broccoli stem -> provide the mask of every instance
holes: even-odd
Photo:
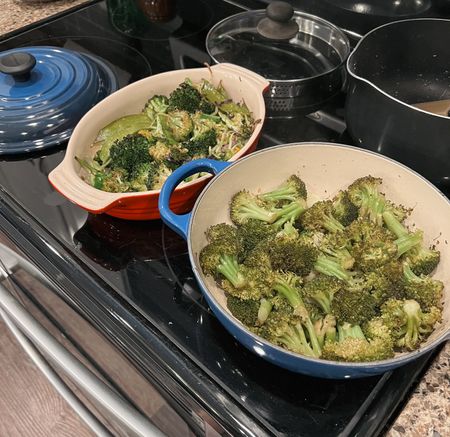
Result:
[[[255,219],[266,222],[271,223],[277,218],[276,214],[256,205],[255,203],[249,203],[249,204],[242,206],[239,212],[240,215],[248,219]]]
[[[288,222],[294,222],[307,208],[305,200],[297,200],[290,203],[284,207],[280,209],[275,211],[275,220],[273,226],[278,229],[284,226]]]
[[[257,317],[257,321],[259,325],[262,325],[267,319],[269,315],[272,310],[273,305],[271,301],[268,300],[263,298],[264,299],[261,299]]]
[[[313,352],[315,357],[319,357],[321,354],[321,346],[316,332],[313,324],[309,316],[309,314],[305,319],[303,316],[302,324],[306,327]]]
[[[270,192],[262,194],[261,197],[266,200],[275,202],[281,200],[295,200],[297,196],[296,197],[297,192],[294,187],[290,186],[284,186]]]
[[[319,272],[329,276],[333,276],[337,278],[346,281],[350,281],[351,277],[350,273],[345,270],[339,263],[323,255],[319,255],[316,262],[314,266],[315,270]]]
[[[283,229],[281,232],[288,237],[292,237],[294,238],[298,237],[299,234],[297,229],[295,228],[291,222],[287,222],[283,227]]]
[[[297,290],[285,282],[281,280],[276,280],[273,288],[279,293],[286,299],[287,299],[290,305],[295,309],[300,306],[303,306],[303,302]]]
[[[405,253],[409,251],[416,246],[422,244],[422,233],[419,231],[412,234],[406,234],[399,237],[394,241],[397,246],[397,256],[399,257]]]
[[[340,342],[346,339],[347,338],[355,338],[366,339],[364,334],[360,326],[358,325],[350,325],[352,324],[346,322],[341,325],[338,325],[338,337]]]
[[[414,300],[406,300],[403,305],[403,309],[407,317],[406,332],[404,339],[405,346],[409,349],[414,349],[417,344],[419,340],[419,330],[421,322],[421,309],[419,304]]]
[[[282,280],[276,280],[273,288],[289,301],[294,310],[294,314],[299,315],[303,324],[307,330],[312,349],[313,356],[319,357],[321,353],[321,348],[313,324],[305,307],[302,299],[296,289],[289,284]],[[299,333],[303,333],[303,329],[298,329]]]
[[[311,347],[306,338],[306,336],[303,329],[303,327],[300,323],[296,325],[295,329],[298,334],[299,337],[303,346],[303,354],[308,356],[315,357],[319,357],[321,352],[317,353],[317,350],[314,350],[314,346],[312,347]],[[314,337],[317,340],[316,334],[314,332]],[[316,349],[318,345],[318,340],[317,342]],[[320,351],[320,347],[319,345],[319,349]]]
[[[347,248],[340,248],[336,249],[330,248],[323,248],[322,251],[326,254],[331,256],[333,260],[334,260],[339,264],[345,269],[351,269],[355,262],[355,260]]]
[[[239,270],[239,266],[237,260],[235,256],[225,255],[220,255],[220,262],[217,267],[217,271],[223,275],[226,279],[230,281],[235,288],[242,288],[246,284],[246,280],[242,273]]]
[[[404,276],[407,282],[421,281],[420,280],[422,279],[414,273],[410,266],[407,262],[404,262],[403,265],[403,270]]]
[[[290,350],[307,355],[307,350],[309,346],[307,343],[305,335],[302,328],[301,330],[302,336],[299,331],[291,326],[288,331],[283,333],[282,335],[278,337],[278,341],[284,345]]]
[[[310,297],[314,300],[314,301],[322,310],[325,314],[329,314],[331,311],[331,302],[330,297],[326,292],[320,291]]]
[[[381,226],[383,222],[382,214],[384,210],[385,206],[385,201],[383,197],[377,192],[370,195],[368,199],[367,205],[366,205],[369,218],[371,221]]]
[[[332,233],[343,231],[345,228],[338,220],[333,217],[329,216],[326,216],[323,225],[325,229]]]
[[[400,223],[392,212],[388,210],[385,210],[382,215],[384,222],[389,230],[395,235],[399,238],[408,235],[408,230]]]

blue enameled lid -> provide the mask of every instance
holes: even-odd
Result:
[[[68,139],[73,129],[82,116],[98,102],[118,88],[118,82],[113,72],[108,65],[96,57],[62,48],[46,46],[36,46],[10,50],[0,53],[0,154],[13,154],[36,151],[61,143]]]

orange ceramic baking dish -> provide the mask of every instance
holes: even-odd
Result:
[[[111,122],[123,116],[140,112],[148,99],[155,94],[167,95],[188,77],[195,82],[204,78],[216,85],[221,81],[233,101],[244,101],[258,122],[246,145],[228,161],[234,161],[255,150],[265,118],[265,107],[263,95],[270,85],[264,78],[249,70],[232,64],[223,63],[210,67],[170,71],[145,78],[120,89],[100,102],[84,115],[75,128],[70,138],[64,159],[49,175],[49,180],[55,189],[68,199],[87,211],[97,214],[104,213],[120,218],[132,220],[159,219],[158,200],[160,190],[130,193],[111,193],[94,188],[80,177],[80,167],[74,156],[89,156],[91,146],[100,130]],[[177,213],[188,212],[211,176],[207,175],[193,181],[180,185],[173,194],[171,200],[171,209]]]

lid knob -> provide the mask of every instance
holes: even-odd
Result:
[[[29,80],[31,71],[34,67],[36,63],[35,57],[28,53],[24,52],[13,52],[6,55],[0,57],[0,72],[12,75],[16,81],[20,81],[21,82]]]
[[[299,27],[295,20],[291,20],[294,14],[294,10],[290,3],[279,1],[273,1],[266,7],[266,18],[264,18],[257,24],[257,30],[260,35],[267,38],[277,40],[285,40],[293,38],[298,33]]]

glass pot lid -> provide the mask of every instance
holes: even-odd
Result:
[[[83,115],[98,102],[118,88],[117,79],[108,65],[96,57],[57,47],[45,46],[38,46],[13,49],[0,53],[0,154],[14,154],[35,151],[64,142],[70,135],[74,127]]]
[[[344,33],[336,26],[318,17],[293,10],[289,3],[276,1],[269,4],[266,10],[254,10],[237,14],[229,17],[216,24],[207,35],[206,47],[209,54],[215,62],[227,62],[240,65],[256,72],[271,81],[301,81],[325,74],[341,66],[350,52],[350,44]]]

